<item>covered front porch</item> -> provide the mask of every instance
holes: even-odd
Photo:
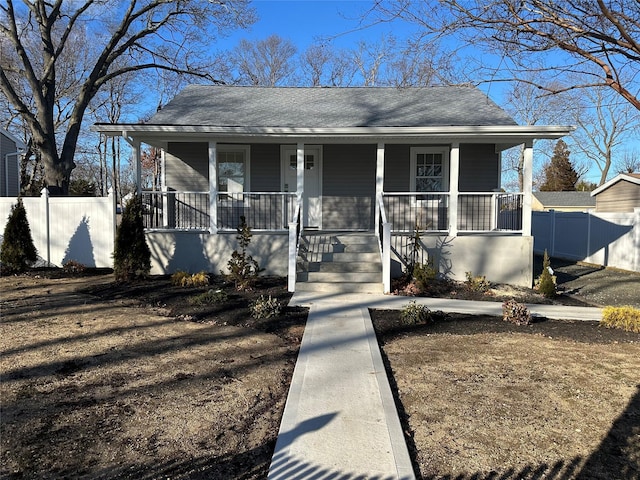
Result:
[[[322,144],[296,143],[242,144],[213,141],[197,142],[202,153],[206,150],[206,170],[200,167],[199,182],[206,181],[209,190],[188,190],[176,185],[174,171],[197,162],[183,153],[186,144],[167,143],[163,152],[162,187],[159,191],[140,191],[145,206],[144,220],[149,239],[158,246],[154,270],[166,274],[178,268],[195,270],[199,264],[213,271],[223,270],[232,251],[237,227],[243,217],[254,234],[255,254],[269,273],[288,275],[290,290],[294,291],[299,274],[302,235],[350,231],[368,232],[376,237],[380,262],[379,283],[381,291],[390,292],[391,278],[400,274],[407,260],[409,238],[419,232],[425,255],[447,276],[462,279],[465,271],[490,275],[491,280],[522,284],[531,284],[531,247],[530,234],[532,141],[525,142],[525,192],[504,192],[499,189],[500,156],[495,144],[479,143],[476,136],[470,143],[429,144],[399,143],[341,143]],[[360,187],[355,180],[337,193],[335,177],[331,172],[333,151],[348,151],[364,175]],[[247,151],[246,165],[253,173],[221,182],[219,177],[221,170],[218,154],[229,149]],[[266,183],[255,178],[255,173],[281,177],[279,191],[246,191],[247,184]],[[320,186],[308,186],[309,171],[317,167]],[[508,272],[501,267],[503,260],[486,261],[487,255],[510,257]],[[492,173],[483,181],[473,180],[479,165]],[[174,253],[185,243],[189,245],[182,260]],[[131,139],[136,157],[140,159],[141,143]],[[280,152],[278,162],[270,160],[265,151]],[[260,163],[275,165],[278,171],[275,175]],[[469,249],[483,257],[464,261],[471,256]],[[484,185],[491,185],[491,191],[477,191]],[[435,158],[441,163],[424,165]],[[444,152],[439,156],[434,157],[433,151]],[[460,251],[453,245],[465,245]],[[517,259],[510,252],[519,251]]]

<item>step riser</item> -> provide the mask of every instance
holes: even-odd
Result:
[[[326,262],[355,262],[359,263],[368,262],[380,262],[380,255],[377,253],[348,253],[328,253],[322,254],[319,261]]]
[[[317,282],[321,283],[325,282],[338,283],[364,283],[381,282],[381,274],[377,272],[340,273],[320,272],[308,272],[308,282]]]
[[[313,263],[305,262],[304,264],[300,265],[304,271],[311,272],[351,273],[364,272],[381,272],[381,266],[380,262],[376,263],[372,262],[336,262],[326,263],[312,262]]]
[[[296,291],[307,291],[333,293],[366,293],[379,294],[383,293],[382,283],[345,283],[341,284],[331,283],[316,283],[296,282]]]

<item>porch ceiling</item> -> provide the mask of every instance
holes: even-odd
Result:
[[[487,143],[496,144],[498,151],[537,139],[557,139],[569,134],[576,128],[571,126],[520,126],[516,125],[494,126],[448,126],[426,127],[352,127],[328,128],[264,127],[234,127],[128,124],[96,124],[91,129],[109,136],[121,136],[161,148],[169,142],[215,141],[221,143],[303,143],[307,144],[350,143],[370,144],[375,143],[435,144],[466,143]]]

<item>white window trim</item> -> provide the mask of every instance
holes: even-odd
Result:
[[[416,192],[416,182],[417,154],[426,154],[441,153],[443,156],[443,178],[442,180],[444,189],[439,192],[448,192],[450,188],[449,187],[450,152],[449,146],[440,146],[436,147],[410,147],[410,192]]]
[[[219,166],[221,154],[226,153],[244,152],[244,161],[245,165],[243,191],[246,192],[251,192],[250,185],[250,145],[221,144],[218,144],[217,147],[218,159],[216,167],[219,177]]]

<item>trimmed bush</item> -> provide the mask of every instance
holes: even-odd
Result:
[[[279,316],[282,310],[282,306],[278,300],[270,295],[268,297],[261,295],[257,300],[250,305],[251,314],[254,319],[267,319]]]
[[[0,260],[3,270],[9,273],[20,273],[26,271],[37,259],[37,251],[34,245],[25,209],[21,199],[19,198],[17,204],[13,205],[4,230],[3,242],[0,248]]]
[[[114,272],[117,281],[130,281],[147,277],[151,269],[150,251],[145,239],[143,219],[142,217],[143,211],[141,196],[135,195],[127,204],[124,210],[121,223],[117,229],[114,254]]]
[[[225,291],[220,290],[216,290],[210,289],[209,291],[194,296],[189,299],[189,303],[193,305],[200,305],[198,306],[217,304],[226,302],[228,300],[228,296]]]
[[[640,309],[625,305],[617,307],[607,306],[603,309],[603,316],[599,324],[609,328],[618,328],[629,332],[640,333]]]
[[[400,314],[401,319],[403,324],[408,325],[412,325],[426,323],[431,321],[431,312],[429,308],[425,305],[417,304],[414,300],[408,303],[410,304],[405,305],[402,310]]]
[[[202,271],[194,274],[190,274],[186,272],[182,271],[178,271],[171,276],[171,283],[176,286],[187,287],[200,287],[209,285],[210,281],[210,277],[206,272]]]
[[[475,276],[469,271],[465,273],[466,277],[465,284],[469,291],[477,293],[486,293],[490,290],[491,286],[490,282],[486,278],[485,276]]]
[[[413,270],[413,278],[415,281],[417,286],[422,292],[426,291],[429,287],[436,279],[438,272],[434,267],[432,259],[429,259],[426,264],[422,263],[418,263],[414,265]]]
[[[527,307],[523,304],[519,303],[512,299],[511,299],[504,302],[502,306],[503,312],[503,320],[518,325],[527,325],[531,324],[531,316],[529,311]]]
[[[556,278],[553,274],[553,269],[552,271],[550,264],[550,260],[547,252],[545,249],[543,260],[543,268],[541,273],[537,280],[537,284],[538,290],[541,294],[547,298],[552,298],[556,296],[557,291]]]

